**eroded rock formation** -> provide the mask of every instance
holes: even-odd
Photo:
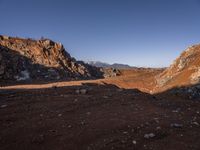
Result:
[[[35,40],[31,39],[27,39],[17,38],[5,36],[0,36],[0,79],[9,80],[17,80],[42,79],[83,79],[100,78],[103,74],[99,68],[90,66],[80,62],[77,62],[76,59],[72,58],[69,53],[67,53],[65,49],[61,43],[57,43],[52,41],[48,39]]]
[[[157,89],[167,89],[173,87],[197,84],[200,82],[200,45],[194,45],[185,50],[173,63],[172,65],[156,77],[157,85]]]

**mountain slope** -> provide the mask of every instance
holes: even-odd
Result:
[[[163,90],[168,89],[174,87],[188,85],[195,84],[199,83],[200,79],[200,45],[195,45],[190,47],[186,50],[174,61],[172,65],[156,77],[157,85],[156,89],[161,89]]]
[[[0,79],[9,80],[17,80],[40,79],[76,79],[93,78],[102,77],[102,72],[98,68],[78,62],[68,54],[62,44],[54,42],[48,39],[35,40],[31,39],[27,39],[17,38],[5,36],[0,36]]]

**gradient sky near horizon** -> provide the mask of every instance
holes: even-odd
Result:
[[[110,63],[122,63],[134,66],[157,67],[162,67],[167,66],[185,49],[189,46],[195,44],[200,43],[200,0],[0,0],[0,34],[14,36],[39,39],[41,37],[46,37],[62,43],[70,54],[74,57],[80,60],[92,60]]]

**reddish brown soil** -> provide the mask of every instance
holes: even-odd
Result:
[[[134,89],[136,88],[144,92],[150,92],[153,88],[155,85],[155,75],[156,75],[162,72],[163,70],[142,69],[141,70],[135,69],[130,70],[126,69],[124,70],[120,70],[121,74],[120,76],[110,78],[94,80],[73,81],[67,81],[53,82],[48,82],[42,83],[44,82],[22,83],[14,83],[10,82],[2,83],[1,82],[2,88],[0,86],[0,89],[34,89],[49,88],[55,86],[59,87],[72,86],[79,86],[85,83],[107,84],[111,84],[115,85],[120,88],[130,89]]]
[[[200,123],[200,101],[189,100],[187,97],[173,95],[166,92],[158,95],[151,95],[140,91],[133,88],[137,88],[143,91],[149,91],[154,83],[154,76],[158,72],[138,72],[130,71],[124,71],[124,76],[109,79],[88,81],[65,82],[42,84],[32,84],[1,87],[0,92],[0,149],[3,150],[92,150],[108,150],[112,149],[116,150],[141,150],[145,149],[150,150],[200,150],[200,126],[196,123]],[[76,89],[87,89],[87,94],[77,94]],[[147,139],[143,136],[150,133],[154,133],[155,137]],[[183,125],[178,128],[170,126],[175,123]]]

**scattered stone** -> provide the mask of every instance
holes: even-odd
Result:
[[[85,89],[81,89],[80,92],[82,94],[86,94],[88,91]]]
[[[174,110],[171,112],[176,113],[180,112],[178,111],[180,110]]]
[[[25,71],[21,71],[19,75],[20,76],[16,76],[17,81],[22,81],[31,79],[30,78],[30,74],[28,70],[23,70]]]
[[[5,104],[3,105],[1,105],[0,108],[6,108],[8,106]]]
[[[78,89],[74,92],[76,92],[76,94],[83,94],[83,95],[87,93],[88,92],[87,89]]]
[[[80,90],[78,88],[75,92],[76,94],[80,94]]]
[[[197,118],[198,117],[193,117],[192,121],[193,120],[194,122]]]
[[[72,125],[69,125],[66,127],[71,128],[72,128]]]
[[[126,131],[124,131],[123,134],[128,134],[128,132]]]
[[[182,128],[184,126],[182,124],[174,123],[170,125],[171,127],[178,128]]]
[[[63,114],[58,114],[58,117],[61,117],[62,115]]]
[[[81,125],[85,125],[86,124],[85,121],[81,121]]]
[[[132,142],[135,146],[137,143],[134,139]]]
[[[90,115],[91,115],[91,112],[88,112],[85,114]]]
[[[156,130],[161,130],[161,127],[159,125],[157,128],[156,126]]]
[[[145,133],[144,138],[148,139],[156,137],[155,136],[155,134],[153,133],[148,133],[150,134],[146,134]]]
[[[157,123],[159,123],[159,118],[154,118],[154,121]]]
[[[198,122],[193,122],[190,124],[198,126],[200,125]]]

